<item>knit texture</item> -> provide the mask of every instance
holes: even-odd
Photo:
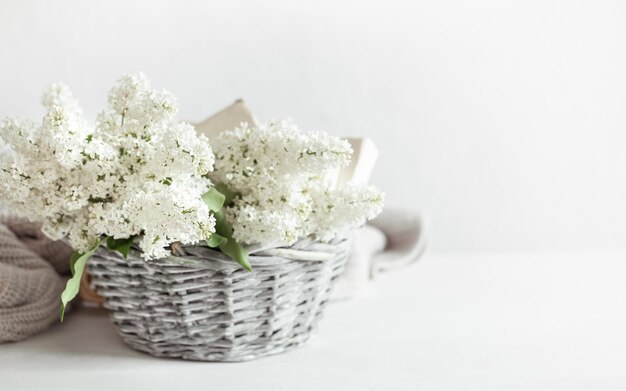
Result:
[[[64,288],[66,279],[62,275],[68,273],[72,250],[65,242],[49,240],[40,230],[40,225],[14,216],[0,209],[0,342],[19,341],[44,330],[53,322],[59,319],[60,295]]]

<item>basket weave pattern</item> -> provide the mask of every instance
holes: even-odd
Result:
[[[111,310],[111,318],[125,342],[133,348],[156,356],[208,361],[243,361],[290,350],[306,342],[317,325],[334,283],[342,271],[348,255],[350,243],[346,238],[329,243],[320,243],[304,240],[289,248],[276,248],[251,254],[249,259],[254,271],[248,272],[219,252],[203,247],[186,247],[187,256],[169,258],[146,262],[133,250],[126,261],[116,253],[101,247],[88,263],[95,289],[105,300],[105,306]]]

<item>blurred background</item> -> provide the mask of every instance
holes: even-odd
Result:
[[[382,153],[372,181],[387,192],[388,206],[416,208],[431,217],[433,229],[433,252],[593,251],[626,248],[626,73],[626,3],[622,1],[457,1],[210,1],[0,1],[0,118],[12,115],[38,120],[44,113],[38,102],[43,88],[57,79],[69,84],[92,120],[105,103],[107,91],[122,73],[144,71],[156,87],[170,89],[179,99],[182,118],[197,122],[242,97],[260,121],[291,117],[305,130],[322,130],[342,136],[367,136],[373,138]]]

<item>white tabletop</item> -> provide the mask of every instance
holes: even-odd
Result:
[[[24,342],[0,345],[0,390],[245,390],[556,390],[626,390],[626,254],[428,256],[413,267],[384,276],[372,283],[368,298],[331,304],[316,336],[306,347],[289,353],[245,363],[221,364],[159,359],[134,351],[124,345],[102,311],[83,309],[68,316],[66,322]]]

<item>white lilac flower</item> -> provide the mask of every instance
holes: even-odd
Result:
[[[43,220],[43,231],[55,240],[66,237],[77,251],[86,251],[102,234],[120,239],[142,234],[139,245],[147,259],[168,256],[167,246],[173,242],[195,243],[207,238],[214,230],[215,220],[200,197],[211,186],[207,174],[213,169],[214,157],[206,137],[197,134],[191,125],[173,120],[178,110],[175,98],[167,92],[153,90],[144,74],[124,76],[109,93],[108,107],[99,114],[95,129],[87,123],[77,102],[64,84],[55,84],[46,91],[43,102],[48,111],[41,125],[15,119],[6,119],[1,126],[1,138],[11,149],[10,153],[0,156],[0,194],[8,207],[34,220]]]
[[[242,243],[281,244],[291,244],[300,238],[313,235],[319,239],[327,241],[347,230],[357,227],[380,213],[383,202],[383,194],[373,187],[350,184],[334,186],[332,173],[348,164],[352,153],[351,145],[346,141],[320,132],[302,132],[290,121],[267,123],[256,128],[243,124],[235,130],[223,132],[212,142],[216,157],[215,170],[210,175],[214,182],[223,184],[238,195],[230,206],[226,208],[226,216],[233,226],[235,238]]]

